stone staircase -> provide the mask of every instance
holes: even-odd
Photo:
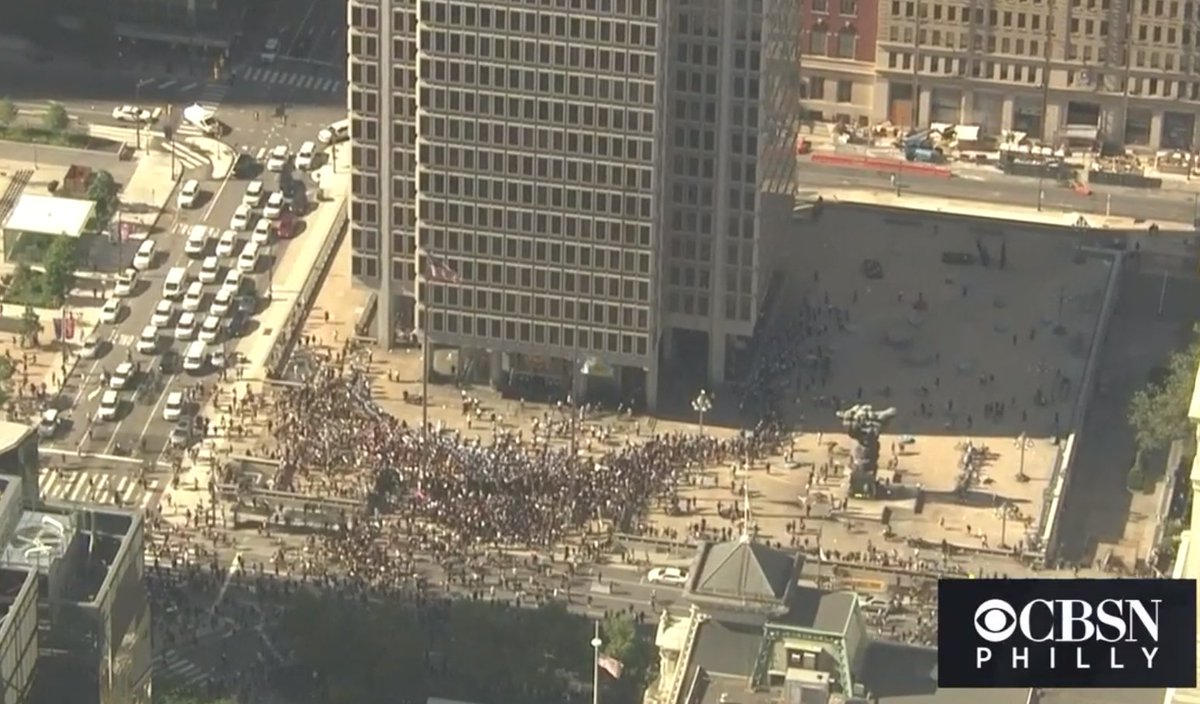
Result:
[[[19,170],[12,173],[10,182],[0,198],[0,226],[4,223],[8,215],[15,206],[20,196],[31,180],[34,174],[34,170]]]

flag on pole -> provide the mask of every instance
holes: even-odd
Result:
[[[425,255],[425,277],[432,282],[443,283],[458,283],[462,280],[457,272],[443,259],[429,255]]]
[[[623,664],[618,660],[606,655],[601,655],[598,660],[599,667],[616,679],[620,679],[623,668]]]

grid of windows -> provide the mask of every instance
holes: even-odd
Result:
[[[652,280],[655,270],[659,46],[656,0],[576,0],[523,6],[499,3],[421,2],[419,17],[417,222],[421,249],[452,267],[460,280],[451,286],[428,282],[420,299],[427,304],[434,337],[482,347],[537,345],[550,354],[602,353],[610,360],[638,364],[652,352]]]

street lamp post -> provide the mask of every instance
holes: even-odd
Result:
[[[600,637],[600,625],[598,619],[594,625],[594,636],[590,642],[594,652],[593,673],[593,704],[599,704],[599,667],[600,649],[603,643]]]
[[[704,415],[712,409],[712,398],[706,390],[702,389],[692,403],[693,410],[698,413],[698,420],[699,432],[702,436],[704,432]]]
[[[1018,481],[1028,481],[1028,476],[1024,473],[1025,459],[1026,450],[1033,448],[1033,442],[1024,431],[1014,440],[1014,445],[1019,451],[1019,467],[1017,475]]]

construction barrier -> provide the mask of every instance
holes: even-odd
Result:
[[[952,174],[948,167],[865,155],[850,155],[825,152],[827,153],[814,153],[811,158],[812,162],[816,164],[849,168],[858,168],[940,178],[950,178]]]

